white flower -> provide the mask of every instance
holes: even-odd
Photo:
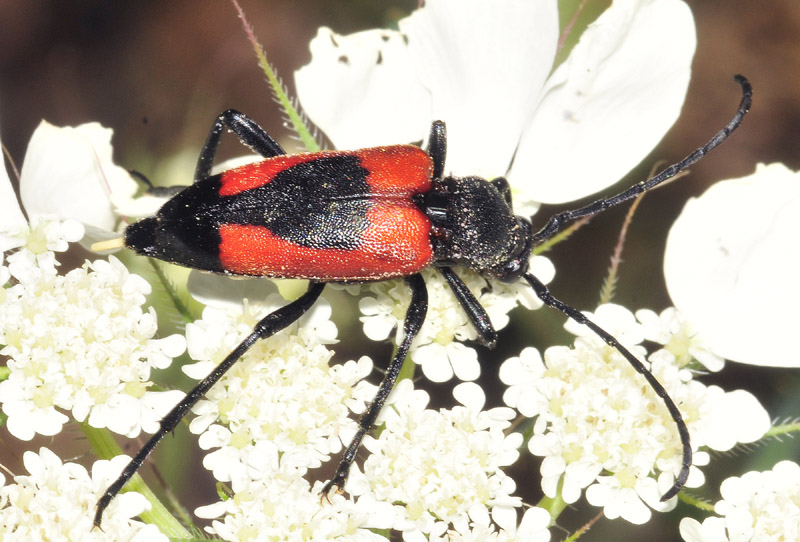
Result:
[[[454,376],[463,381],[473,381],[481,374],[475,350],[456,341],[476,340],[477,334],[446,282],[434,268],[423,271],[428,291],[428,310],[425,322],[413,344],[409,354],[412,361],[420,366],[427,379],[436,382],[448,381]],[[395,327],[398,340],[401,335],[406,311],[411,299],[410,291],[407,285],[400,281],[370,283],[366,288],[375,297],[365,296],[359,301],[365,333],[371,340],[385,340]],[[486,280],[475,272],[467,270],[459,270],[459,275],[487,312],[494,327],[499,331],[509,323],[508,313],[519,303],[531,309],[541,307],[542,303],[525,283],[506,284],[495,282],[488,289]],[[530,271],[546,284],[554,277],[554,269],[549,259],[541,256],[533,256],[530,261]]]
[[[697,422],[691,427],[693,440],[700,446],[706,446],[717,451],[729,451],[738,443],[751,443],[762,438],[771,426],[769,415],[762,405],[750,392],[743,390],[734,390],[728,393],[716,386],[708,386],[705,391],[705,397],[702,403],[695,403],[693,417]]]
[[[232,482],[233,497],[198,509],[194,512],[200,517],[214,519],[207,531],[226,540],[241,542],[273,540],[335,542],[385,542],[386,538],[370,531],[369,528],[386,528],[391,518],[391,509],[389,505],[371,502],[367,497],[356,502],[334,493],[328,496],[329,501],[320,499],[322,484],[318,482],[312,489],[297,470],[287,465],[284,459],[279,460],[277,448],[265,442],[264,457],[265,465],[264,476],[257,480],[241,480]]]
[[[673,306],[662,311],[659,316],[653,311],[645,309],[636,312],[636,317],[642,325],[646,339],[662,344],[665,348],[650,356],[663,355],[673,356],[677,365],[683,367],[696,360],[710,371],[715,372],[721,371],[724,366],[724,359],[710,351],[706,342],[696,331],[690,322]]]
[[[112,159],[112,148],[110,142],[113,131],[96,123],[89,123],[74,127],[56,127],[42,120],[30,140],[20,175],[20,195],[26,211],[34,225],[40,217],[68,219],[79,221],[87,227],[87,237],[100,238],[115,227],[118,218],[114,208],[131,200],[138,187],[125,169],[115,164]],[[9,215],[6,207],[16,204],[16,197],[7,198],[7,193],[0,192],[3,201],[0,205],[0,215],[18,223],[21,216],[18,211]],[[3,225],[4,218],[0,218],[0,230]]]
[[[556,1],[502,0],[432,0],[399,23],[399,31],[371,30],[341,37],[322,27],[311,44],[312,62],[295,73],[298,95],[306,112],[339,149],[424,140],[432,120],[445,120],[448,128],[448,170],[460,175],[501,176],[506,174],[529,215],[533,202],[566,202],[594,193],[616,182],[652,149],[678,116],[685,95],[696,41],[692,16],[685,3],[677,0],[618,0],[586,30],[564,64],[553,67],[559,37]]]
[[[569,321],[565,327],[578,335],[572,348],[557,346],[545,350],[544,361],[533,347],[523,350],[519,358],[512,358],[501,366],[500,377],[509,387],[504,396],[506,403],[528,416],[537,415],[529,448],[532,454],[544,457],[541,468],[543,491],[550,497],[556,496],[560,482],[562,498],[568,503],[576,502],[584,488],[588,502],[603,509],[608,518],[622,517],[632,523],[644,523],[650,519],[650,508],[665,511],[674,507],[675,499],[662,503],[659,498],[670,488],[681,468],[682,449],[675,425],[663,403],[617,350],[609,346],[585,327]],[[690,432],[693,450],[703,447],[726,451],[737,442],[751,442],[761,437],[770,426],[768,414],[750,393],[739,390],[728,393],[715,386],[707,387],[695,380],[678,356],[655,353],[645,360],[646,350],[639,344],[645,337],[644,329],[626,308],[614,305],[602,305],[590,318],[618,339],[651,370],[679,408]],[[696,451],[687,486],[698,487],[704,480],[698,466],[708,462],[707,454]],[[676,342],[672,337],[661,335],[661,340],[668,344]],[[674,332],[683,337],[684,330],[679,326]]]
[[[10,274],[18,281],[35,281],[44,274],[54,275],[57,263],[53,251],[64,252],[68,247],[68,243],[80,240],[84,234],[84,228],[79,222],[69,219],[62,221],[44,212],[36,198],[26,204],[26,210],[31,218],[31,224],[26,220],[19,205],[4,165],[0,165],[0,253],[14,252],[7,257],[9,265],[3,273],[3,283],[7,282]],[[21,180],[21,185],[26,187],[39,181],[28,175]],[[41,159],[36,156],[25,162]]]
[[[800,465],[791,461],[781,461],[775,465],[771,471],[761,472],[751,471],[740,477],[727,478],[720,486],[721,500],[715,506],[715,512],[721,517],[711,517],[704,520],[702,524],[691,518],[685,518],[681,521],[680,528],[681,535],[686,542],[738,542],[774,540],[800,540]]]
[[[319,300],[311,310],[295,324],[271,337],[257,342],[206,395],[193,410],[199,416],[190,423],[190,431],[201,435],[199,444],[203,449],[220,448],[205,457],[204,464],[221,481],[260,477],[261,464],[257,447],[261,441],[270,441],[284,456],[283,461],[298,468],[315,468],[341,449],[342,441],[348,439],[355,427],[355,422],[348,418],[349,411],[361,412],[374,393],[375,387],[363,380],[373,369],[369,358],[333,365],[329,363],[333,353],[326,345],[335,342],[336,328],[330,320],[331,308],[325,300]],[[206,306],[202,318],[188,325],[186,331],[189,353],[199,363],[183,366],[184,371],[193,378],[202,379],[229,354],[266,314],[287,303],[276,291],[274,284],[268,281],[260,281],[261,296],[257,303],[246,300],[244,305],[218,301],[216,306]]]
[[[20,247],[24,247],[34,256],[46,253],[50,251],[64,251],[68,242],[80,239],[83,235],[83,228],[71,221],[66,225],[67,231],[61,232],[58,227],[50,225],[49,221],[40,220],[48,213],[39,206],[39,198],[31,198],[31,201],[26,201],[26,210],[35,223],[31,228],[21,209],[14,191],[3,161],[0,167],[0,252],[5,252]],[[20,180],[21,187],[40,181],[27,176]],[[48,156],[34,155],[24,162],[46,160]],[[26,243],[31,246],[25,247]]]
[[[459,522],[451,527],[448,531],[440,536],[432,536],[426,539],[419,539],[434,542],[548,542],[550,538],[549,526],[551,521],[550,515],[546,510],[534,506],[527,509],[522,516],[519,526],[513,525],[508,529],[500,528],[490,523],[488,514],[476,514],[475,517],[470,516],[469,521]]]
[[[12,484],[3,485],[0,489],[0,538],[6,542],[44,542],[56,540],[82,542],[120,541],[135,542],[167,542],[168,538],[154,525],[147,525],[132,518],[149,509],[150,505],[142,495],[131,491],[120,495],[113,500],[104,514],[103,529],[93,528],[92,521],[97,500],[104,490],[118,475],[129,459],[123,456],[119,456],[110,461],[101,460],[94,463],[90,476],[83,466],[73,463],[64,463],[48,449],[41,448],[39,454],[29,451],[25,452],[23,460],[29,475],[15,476]]]
[[[777,163],[757,166],[755,174],[744,178],[718,182],[698,198],[689,201],[671,229],[665,250],[664,271],[668,290],[675,305],[704,337],[709,349],[717,355],[735,361],[757,365],[795,367],[800,366],[800,351],[795,347],[793,339],[800,324],[800,313],[794,308],[800,304],[799,261],[791,247],[795,245],[798,226],[796,209],[800,203],[800,175]]]
[[[141,430],[154,432],[159,420],[182,395],[179,391],[163,392],[148,391],[151,368],[166,368],[186,347],[180,335],[155,340],[156,323],[154,309],[143,310],[142,306],[151,287],[140,277],[129,273],[119,261],[113,258],[88,263],[64,276],[48,275],[34,282],[21,282],[5,290],[5,300],[0,308],[0,353],[8,357],[9,378],[0,384],[0,401],[8,420],[9,431],[20,439],[29,440],[36,434],[53,435],[60,431],[67,418],[61,411],[71,411],[75,419],[131,437],[138,435]]]
[[[598,477],[598,483],[592,485],[586,491],[586,499],[591,505],[604,507],[604,515],[609,519],[615,519],[620,517],[634,524],[643,524],[650,520],[651,512],[643,501],[651,503],[665,511],[670,509],[674,506],[657,506],[658,501],[661,494],[655,479],[638,475],[631,471],[622,471],[612,476],[604,476]]]
[[[30,224],[24,221],[16,225],[7,224],[0,231],[0,247],[4,252],[14,250],[8,257],[10,275],[19,281],[36,281],[44,274],[55,275],[55,268],[58,264],[53,253],[66,251],[70,242],[76,242],[83,238],[84,232],[83,226],[79,222],[72,220],[60,220],[53,218],[35,217]]]
[[[504,434],[513,416],[513,410],[506,408],[495,408],[483,411],[484,394],[476,384],[464,383],[456,387],[455,397],[465,405],[437,411],[426,408],[429,398],[426,392],[414,389],[410,380],[402,380],[390,395],[390,403],[382,411],[378,421],[384,425],[379,437],[365,437],[364,445],[372,453],[364,462],[363,474],[353,472],[348,484],[348,491],[355,495],[369,495],[379,502],[391,503],[395,509],[394,529],[403,531],[405,540],[412,540],[420,534],[438,536],[444,533],[453,525],[468,525],[484,517],[487,524],[489,516],[500,527],[513,532],[516,527],[516,508],[521,504],[519,498],[512,496],[516,483],[501,470],[516,461],[522,438],[518,433]]]

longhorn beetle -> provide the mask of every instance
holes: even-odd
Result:
[[[294,301],[262,318],[252,332],[202,381],[162,419],[159,430],[145,444],[98,501],[94,523],[99,528],[104,510],[164,436],[171,432],[192,407],[254,343],[288,327],[310,309],[328,282],[368,282],[403,277],[413,293],[403,324],[403,335],[374,399],[360,419],[357,433],[343,454],[333,478],[324,486],[324,496],[334,487],[341,492],[364,435],[370,430],[395,383],[410,346],[427,316],[427,288],[419,271],[431,265],[441,272],[484,345],[492,347],[498,337],[485,310],[452,268],[460,265],[502,282],[526,281],[544,303],[587,327],[626,358],[661,398],[676,425],[683,448],[682,470],[662,500],[673,497],[687,481],[692,455],[688,431],[678,409],[663,387],[637,358],[609,334],[576,309],[554,297],[545,285],[527,270],[532,248],[553,237],[565,224],[615,206],[657,186],[699,160],[726,139],[738,127],[751,105],[752,88],[744,76],[734,76],[744,95],[732,120],[704,145],[679,162],[616,195],[552,216],[539,231],[534,231],[530,219],[513,214],[509,185],[503,177],[488,181],[480,178],[444,176],[446,137],[444,122],[432,122],[427,150],[406,144],[349,151],[328,151],[287,155],[281,146],[253,121],[238,111],[228,110],[217,117],[198,159],[193,184],[179,191],[155,215],[126,227],[123,244],[137,253],[193,268],[230,275],[310,279],[307,292]],[[232,131],[244,145],[266,158],[213,176],[210,171],[224,127]]]

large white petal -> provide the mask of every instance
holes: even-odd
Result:
[[[606,188],[621,178],[649,153],[680,114],[690,76],[690,66],[696,43],[694,22],[688,6],[680,0],[617,0],[585,32],[565,63],[558,68],[547,82],[547,91],[523,136],[510,176],[512,184],[534,200],[547,203],[560,203],[575,200]]]
[[[431,120],[444,120],[448,126],[448,170],[458,173],[491,177],[505,174],[521,133],[551,68],[558,37],[557,3],[553,0],[432,0],[399,23],[401,31],[373,30],[340,37],[323,27],[311,44],[312,62],[296,72],[295,79],[300,100],[309,117],[329,136],[337,148],[351,148],[422,140],[427,136]]]
[[[430,98],[415,76],[410,56],[403,37],[399,32],[388,30],[370,30],[341,37],[323,26],[310,44],[312,61],[294,73],[298,97],[306,114],[328,137],[337,149],[349,149],[422,140],[429,128]]]
[[[116,220],[112,207],[112,200],[129,198],[136,192],[136,183],[124,169],[114,164],[112,158],[111,138],[113,131],[96,123],[89,123],[74,127],[56,127],[43,120],[34,132],[29,143],[21,173],[21,199],[30,218],[46,215],[53,215],[63,218],[70,218],[104,230],[112,230]]]
[[[716,183],[700,197],[689,201],[671,229],[666,246],[664,269],[667,287],[675,305],[695,327],[714,353],[733,361],[766,366],[800,366],[800,354],[795,340],[800,324],[800,261],[796,249],[800,221],[797,210],[800,205],[800,173],[790,171],[782,164],[758,165],[755,174],[748,177]]]
[[[525,124],[536,106],[536,102],[552,66],[558,39],[558,23],[557,2],[549,0],[438,0],[427,2],[425,7],[399,23],[401,30],[408,35],[409,49],[420,80],[431,96],[430,120],[444,120],[448,128],[447,170],[458,175],[477,175],[490,178],[505,175]]]
[[[254,304],[262,303],[270,297],[278,294],[278,288],[274,281],[257,278],[247,278],[235,277],[192,270],[189,274],[187,288],[194,299],[205,305],[219,309],[241,309],[244,298]]]

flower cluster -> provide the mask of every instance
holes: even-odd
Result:
[[[91,195],[103,190],[109,180],[116,186],[130,177],[111,162],[110,131],[94,124],[62,129],[43,122],[37,129],[28,148],[20,185],[30,222],[23,215],[4,168],[0,168],[0,248],[3,264],[0,269],[0,352],[7,360],[0,388],[0,401],[9,433],[18,438],[29,441],[35,434],[56,435],[70,417],[96,428],[106,428],[128,436],[137,436],[142,429],[153,432],[159,419],[183,393],[149,391],[151,369],[167,367],[185,348],[185,339],[178,335],[156,340],[155,310],[142,308],[151,286],[142,278],[132,274],[115,258],[90,262],[61,276],[57,254],[83,238],[86,230],[112,226],[113,214],[97,199],[59,198],[63,190],[75,190],[77,182]],[[25,452],[23,459],[29,475],[17,475],[0,489],[0,537],[4,540],[94,540],[167,541],[158,528],[132,519],[152,507],[141,494],[130,492],[112,502],[104,518],[103,530],[91,528],[98,497],[118,475],[129,459],[122,456],[93,463],[90,475],[82,465],[62,462],[52,451],[42,448],[39,453]],[[85,225],[70,218],[69,201],[80,207],[88,202],[98,214],[73,212],[86,221]]]
[[[721,500],[714,506],[718,516],[705,519],[702,524],[693,518],[684,518],[681,522],[680,529],[681,535],[686,542],[726,542],[730,541],[795,540],[800,539],[800,465],[791,461],[781,461],[774,466],[772,470],[764,472],[751,471],[740,477],[727,478],[720,486]]]
[[[354,430],[355,422],[347,417],[350,411],[361,412],[374,393],[375,387],[362,379],[373,371],[369,357],[334,365],[330,364],[333,352],[326,346],[336,342],[336,327],[330,319],[331,307],[321,299],[305,316],[289,328],[255,344],[206,395],[195,407],[196,418],[190,423],[190,430],[200,435],[200,446],[205,449],[219,448],[205,457],[204,464],[221,482],[261,476],[256,472],[263,467],[259,443],[268,441],[278,448],[284,462],[297,468],[315,468],[341,449],[342,443]],[[271,283],[265,282],[258,302],[246,301],[244,305],[205,307],[202,318],[188,325],[186,331],[189,353],[193,359],[203,361],[182,367],[188,375],[199,380],[205,377],[253,328],[260,318],[286,303]]]
[[[455,396],[464,404],[450,409],[433,410],[426,408],[430,397],[423,390],[414,390],[411,382],[406,380],[398,384],[390,403],[380,415],[383,427],[379,437],[365,439],[365,446],[372,454],[365,460],[363,476],[354,475],[348,487],[355,495],[369,495],[377,501],[393,504],[395,511],[392,528],[403,532],[405,540],[442,537],[450,528],[464,535],[477,525],[489,526],[489,518],[506,535],[513,535],[517,528],[516,508],[521,505],[520,499],[512,495],[517,485],[501,469],[516,462],[523,437],[517,433],[504,434],[514,415],[513,410],[505,407],[483,410],[484,396],[477,384],[465,383],[456,387]],[[547,529],[550,516],[540,509],[543,515],[539,525],[539,540],[549,540]]]
[[[177,335],[161,339],[153,339],[157,329],[154,309],[143,310],[142,306],[151,287],[144,279],[132,274],[112,256],[109,261],[99,260],[63,275],[56,275],[54,267],[27,268],[24,276],[17,276],[19,282],[5,289],[5,299],[0,308],[0,341],[4,346],[0,352],[9,357],[7,365],[11,375],[0,386],[0,399],[11,433],[20,439],[29,440],[36,434],[55,435],[68,419],[61,411],[70,411],[75,419],[131,437],[138,435],[141,430],[153,432],[166,411],[182,396],[181,392],[150,392],[150,373],[153,368],[166,368],[184,349],[184,339]]]
[[[463,381],[473,381],[481,374],[475,349],[457,341],[476,340],[476,332],[448,285],[438,272],[431,269],[423,271],[428,291],[429,305],[426,320],[413,344],[409,354],[411,360],[420,365],[425,377],[434,382],[448,381],[454,376]],[[368,294],[360,299],[359,306],[365,334],[372,340],[385,340],[394,329],[398,337],[402,329],[402,322],[411,297],[408,287],[399,281],[371,283],[367,286]],[[473,271],[464,271],[459,274],[467,286],[486,310],[496,330],[501,329],[509,322],[508,312],[519,304],[531,309],[541,307],[541,302],[529,288],[520,283],[508,284],[496,283],[489,286],[486,279]],[[554,269],[549,259],[539,256],[531,257],[530,270],[546,283],[553,279]]]
[[[312,487],[303,477],[301,471],[291,465],[285,456],[280,459],[277,447],[270,442],[262,441],[258,445],[262,466],[257,479],[253,478],[234,480],[231,485],[234,495],[230,498],[196,509],[196,515],[214,520],[207,530],[225,540],[240,542],[271,540],[355,542],[381,542],[386,540],[383,536],[372,532],[368,529],[385,526],[391,518],[391,506],[379,505],[364,497],[357,502],[339,495],[330,495],[327,500],[319,498],[323,484],[319,482]]]
[[[128,458],[120,456],[110,461],[102,460],[94,462],[90,474],[83,466],[73,463],[64,463],[52,452],[46,448],[41,448],[38,454],[28,450],[23,456],[24,464],[30,474],[14,476],[13,483],[6,484],[4,476],[0,475],[0,539],[9,542],[41,542],[59,540],[98,542],[167,542],[168,538],[155,526],[132,519],[151,507],[139,493],[131,492],[121,495],[110,504],[102,530],[93,528],[92,519],[97,499],[127,463]]]
[[[585,327],[569,322],[565,327],[578,336],[573,347],[555,346],[547,349],[542,357],[535,348],[526,348],[520,355],[505,362],[500,371],[501,380],[509,385],[504,401],[527,416],[536,417],[529,446],[531,453],[544,458],[541,468],[543,489],[546,495],[554,498],[561,483],[561,495],[567,503],[576,502],[584,488],[589,503],[603,507],[608,518],[622,517],[634,523],[644,523],[651,517],[649,507],[663,512],[675,506],[675,499],[662,503],[659,498],[673,483],[681,467],[681,445],[674,423],[662,402],[622,355]],[[768,415],[751,394],[741,391],[727,393],[715,386],[706,386],[694,380],[684,354],[698,344],[670,309],[659,317],[649,311],[642,314],[648,326],[637,323],[632,313],[619,305],[602,305],[590,318],[618,339],[637,357],[644,360],[647,350],[641,344],[647,335],[668,345],[648,355],[648,368],[661,383],[679,408],[692,436],[693,449],[708,447],[719,450],[728,450],[737,442],[751,442],[761,437],[770,426]],[[708,462],[707,452],[696,452],[687,487],[697,487],[704,482],[697,466]]]

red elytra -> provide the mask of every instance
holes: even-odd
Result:
[[[286,239],[263,225],[245,224],[220,224],[218,230],[220,236],[219,259],[224,270],[236,274],[282,278],[296,278],[357,281],[382,280],[416,273],[429,265],[434,255],[431,240],[432,222],[413,200],[413,196],[428,192],[432,186],[431,176],[433,165],[428,152],[407,144],[350,151],[328,151],[279,156],[228,170],[220,175],[219,197],[234,196],[269,184],[280,174],[302,165],[310,167],[326,159],[354,158],[367,173],[365,177],[367,192],[344,196],[368,200],[366,211],[366,228],[351,232],[351,236],[358,239],[357,246],[349,249],[313,246]],[[343,219],[340,226],[345,230],[357,221]]]

